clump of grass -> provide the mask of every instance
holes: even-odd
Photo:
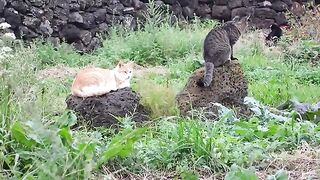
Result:
[[[176,102],[175,100],[176,92],[173,88],[171,84],[160,84],[148,79],[141,79],[136,81],[136,83],[133,88],[140,94],[141,98],[141,103],[148,108],[149,108],[152,114],[152,117],[157,118],[163,116],[169,116],[176,115],[177,111]]]

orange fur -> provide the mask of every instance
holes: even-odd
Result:
[[[80,97],[84,97],[97,96],[105,94],[113,90],[114,91],[121,88],[130,87],[130,80],[132,76],[132,72],[133,68],[132,63],[125,63],[119,62],[117,66],[113,69],[106,69],[95,67],[88,67],[83,69],[79,71],[74,80],[72,85],[71,90],[72,95]]]

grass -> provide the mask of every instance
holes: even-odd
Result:
[[[120,28],[113,28],[109,39],[104,41],[104,46],[93,53],[80,55],[68,45],[62,44],[56,48],[49,44],[36,43],[30,48],[19,47],[7,59],[1,59],[0,100],[0,179],[87,179],[121,177],[125,174],[131,176],[135,174],[149,176],[159,174],[178,177],[205,177],[214,176],[218,178],[232,179],[240,176],[255,179],[254,171],[265,168],[262,162],[271,158],[271,154],[277,154],[297,149],[301,144],[306,143],[313,147],[319,146],[320,126],[311,121],[288,118],[285,122],[263,115],[249,119],[237,119],[230,114],[226,114],[216,122],[199,116],[189,118],[181,117],[175,104],[175,95],[182,89],[191,73],[202,64],[202,43],[205,36],[216,23],[212,21],[201,23],[197,21],[183,29],[177,26],[170,26],[164,22],[159,26],[146,26],[144,30],[125,31]],[[120,59],[131,60],[146,67],[159,65],[167,69],[168,73],[161,75],[150,73],[142,77],[134,77],[132,88],[142,96],[142,103],[151,110],[154,121],[142,128],[136,128],[129,118],[122,121],[122,127],[118,133],[106,128],[88,129],[84,126],[74,129],[69,128],[77,122],[77,117],[71,112],[66,110],[65,99],[68,94],[73,77],[69,75],[59,79],[51,77],[38,77],[39,72],[60,64],[72,68],[80,68],[88,64],[92,64],[103,67],[112,67]],[[293,53],[284,54],[282,48],[268,48],[263,45],[258,31],[244,34],[235,48],[235,55],[239,60],[249,82],[249,95],[260,101],[264,105],[274,107],[294,97],[306,102],[317,102],[320,96],[319,66]],[[303,49],[313,49],[308,44],[304,44]],[[277,168],[267,174],[275,175]],[[283,42],[286,47],[291,45]]]

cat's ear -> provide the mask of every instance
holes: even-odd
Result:
[[[121,59],[120,61],[119,61],[117,66],[120,68],[123,67],[124,63]]]
[[[236,22],[240,21],[240,16],[235,16],[232,20],[232,22]]]

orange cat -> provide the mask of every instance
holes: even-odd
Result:
[[[82,70],[77,74],[73,82],[71,89],[72,95],[80,97],[86,97],[102,95],[107,93],[113,90],[124,88],[130,86],[130,80],[132,76],[132,72],[133,68],[132,63],[125,63],[119,62],[117,66],[113,70],[108,69],[104,69],[95,67],[89,67]]]

